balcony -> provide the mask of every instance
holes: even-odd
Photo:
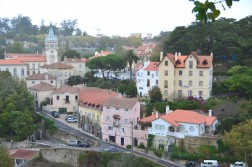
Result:
[[[172,132],[165,130],[155,130],[151,128],[148,128],[148,134],[150,134],[160,136],[174,136],[176,138],[184,138],[185,136],[185,134],[181,132]]]

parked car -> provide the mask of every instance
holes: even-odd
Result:
[[[67,143],[68,146],[78,146],[78,144],[82,143],[78,140],[68,140]]]
[[[52,111],[52,116],[56,118],[59,118],[59,113],[56,111]]]
[[[78,143],[78,147],[89,147],[92,146],[88,143]]]
[[[68,117],[66,120],[67,122],[72,123],[77,122],[77,118],[75,117]]]
[[[71,115],[67,115],[65,119],[66,120],[69,118],[73,118],[75,116]]]
[[[119,152],[119,149],[115,147],[110,147],[105,149],[104,150],[104,151],[113,152]]]
[[[246,163],[242,162],[235,162],[234,164],[230,164],[230,167],[247,167]]]
[[[195,167],[196,165],[194,161],[188,161],[185,163],[185,167]]]
[[[218,161],[216,160],[205,160],[203,161],[205,162],[201,163],[201,167],[219,167]]]

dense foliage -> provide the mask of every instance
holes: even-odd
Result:
[[[197,51],[201,55],[210,55],[211,52],[213,52],[214,60],[215,63],[219,62],[224,63],[239,63],[245,65],[251,65],[252,45],[252,31],[251,26],[252,16],[249,16],[237,21],[234,19],[229,19],[221,18],[215,22],[203,24],[204,23],[193,23],[187,27],[183,26],[177,27],[168,35],[164,36],[161,40],[160,45],[156,48],[160,50],[153,56],[156,56],[159,61],[159,54],[161,50],[165,53],[172,53],[179,52],[183,55],[188,54],[192,51]],[[151,58],[154,60],[156,58]]]
[[[0,166],[3,167],[13,167],[14,161],[9,155],[9,150],[0,144]]]
[[[23,81],[19,81],[12,77],[9,72],[3,71],[5,72],[0,72],[0,137],[4,137],[9,139],[13,137],[13,138],[17,140],[21,140],[25,139],[28,135],[32,134],[36,128],[36,122],[37,120],[34,112],[34,100],[32,95],[28,91],[26,87],[26,83]]]

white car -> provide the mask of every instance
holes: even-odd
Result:
[[[202,162],[200,166],[203,167],[219,167],[218,161],[216,160],[204,160],[203,164]]]
[[[235,162],[235,163],[230,165],[230,167],[247,167],[246,163],[242,162]]]
[[[66,120],[67,122],[72,123],[77,122],[77,118],[75,117],[68,117]]]

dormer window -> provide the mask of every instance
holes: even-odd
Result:
[[[204,66],[205,65],[209,64],[208,63],[206,59],[203,61]]]

